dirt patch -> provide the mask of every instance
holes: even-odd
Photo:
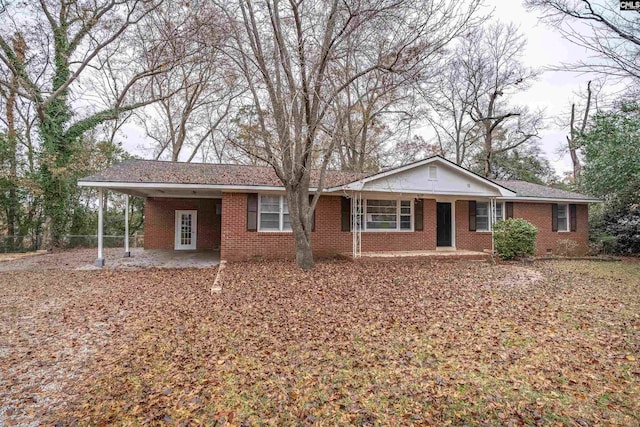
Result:
[[[544,275],[538,270],[531,268],[529,268],[511,265],[509,266],[500,267],[505,269],[505,276],[498,284],[499,286],[508,287],[523,287],[532,285],[544,279]]]
[[[79,248],[67,250],[59,250],[48,252],[35,256],[11,259],[0,263],[0,271],[28,271],[51,270],[74,270],[89,265],[93,265],[97,254],[97,249]],[[105,255],[108,260],[113,260],[122,256],[122,249],[112,248],[105,248]]]
[[[33,251],[35,252],[15,253],[0,253],[0,263],[3,262],[15,260],[35,256],[42,255],[48,253],[45,251]]]

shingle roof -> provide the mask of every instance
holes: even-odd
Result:
[[[114,165],[99,173],[82,178],[81,182],[150,183],[165,184],[203,184],[241,186],[271,186],[282,187],[281,183],[272,167],[247,165],[191,163],[144,160],[128,160]],[[516,192],[517,197],[530,197],[552,199],[594,200],[594,198],[578,193],[517,180],[494,180],[495,183]],[[360,173],[328,170],[325,177],[324,187],[328,188],[347,184],[372,175],[371,173]],[[311,186],[316,186],[319,173],[316,169],[311,172]]]
[[[554,199],[596,200],[594,198],[583,194],[555,188],[519,180],[493,180],[498,184],[508,188],[516,192],[518,197],[530,197]]]
[[[116,182],[139,183],[161,183],[230,185],[249,186],[283,186],[272,167],[263,166],[220,164],[191,163],[143,160],[128,160],[114,165],[99,173],[85,177],[80,180],[86,182]],[[328,170],[325,177],[324,187],[331,187],[346,184],[358,180],[366,174],[359,173]],[[319,177],[319,172],[314,170],[311,174],[311,185],[315,186]]]

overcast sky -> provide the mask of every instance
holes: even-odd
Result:
[[[560,128],[554,124],[553,118],[568,115],[572,101],[579,99],[574,94],[580,90],[585,91],[587,81],[595,77],[565,72],[545,71],[530,89],[514,98],[514,102],[530,106],[532,109],[543,107],[548,118],[548,127],[541,132],[540,146],[560,177],[565,172],[571,170],[571,162],[568,154],[560,151],[566,144],[566,128]],[[527,65],[534,68],[541,68],[554,64],[573,62],[587,57],[587,52],[563,39],[560,34],[544,24],[538,22],[538,12],[528,12],[520,1],[486,0],[487,12],[493,9],[493,18],[507,23],[512,22],[518,26],[527,39],[527,44],[524,60]],[[144,130],[134,124],[124,126],[124,147],[131,152],[149,158],[153,153],[141,149],[145,144]]]

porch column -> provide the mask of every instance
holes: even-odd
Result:
[[[491,227],[491,252],[493,256],[495,253],[495,241],[494,228],[496,213],[496,200],[493,196],[490,200],[490,206],[489,219]],[[504,211],[503,213],[503,218],[504,216]]]
[[[124,250],[124,257],[130,257],[131,255],[129,247],[129,194],[125,194],[125,227]]]
[[[353,248],[353,258],[360,258],[362,251],[362,219],[361,214],[363,214],[362,209],[363,209],[362,202],[362,196],[361,192],[353,192],[351,196],[352,220],[351,218],[352,226]]]
[[[98,256],[95,262],[95,265],[101,267],[105,266],[105,261],[103,251],[103,211],[104,205],[103,194],[103,190],[104,189],[100,188],[98,194],[99,199],[98,222]]]

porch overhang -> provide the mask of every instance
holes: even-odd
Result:
[[[94,188],[113,191],[134,196],[145,197],[187,198],[222,198],[222,188],[227,188],[227,186],[222,186],[202,184],[184,184],[162,183],[147,183],[125,182],[99,181],[78,181],[78,186]]]

